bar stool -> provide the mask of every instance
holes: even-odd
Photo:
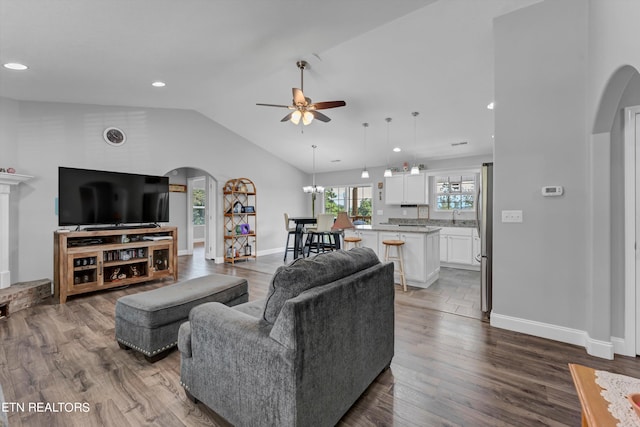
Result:
[[[384,257],[385,261],[398,261],[399,265],[399,269],[398,272],[400,275],[401,284],[405,293],[407,288],[404,270],[403,255],[403,246],[405,242],[401,240],[384,240],[382,242],[385,246],[385,255]],[[395,247],[397,252],[396,256],[389,256],[389,247]]]
[[[359,237],[355,236],[346,236],[348,237],[344,237],[344,250],[348,250],[349,248],[349,244],[353,244],[354,247],[360,247],[360,242],[363,240]]]
[[[290,238],[293,234],[294,238],[294,244],[297,237],[296,228],[296,226],[291,227],[289,217],[287,213],[284,213],[285,228],[288,234],[287,235],[287,239],[285,248],[284,261],[286,264],[287,254],[289,252],[294,252],[295,246],[289,246]]]
[[[333,214],[319,214],[317,217],[317,228],[314,230],[308,232],[304,250],[309,257],[312,252],[318,253],[322,253],[336,249],[335,234],[331,229],[334,219]]]

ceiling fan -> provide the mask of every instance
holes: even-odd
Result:
[[[300,88],[292,88],[293,98],[292,105],[283,105],[258,103],[255,105],[275,107],[287,108],[293,111],[286,115],[280,122],[290,121],[296,125],[302,120],[303,125],[308,125],[312,122],[314,118],[323,122],[329,122],[331,119],[317,110],[320,110],[346,106],[346,101],[331,101],[312,103],[311,99],[304,96],[303,89],[303,73],[308,64],[305,60],[299,60],[296,64],[300,70],[301,80]]]

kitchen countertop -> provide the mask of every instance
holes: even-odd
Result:
[[[477,224],[476,220],[460,219],[455,220],[439,219],[406,218],[389,218],[387,222],[380,223],[380,225],[398,225],[407,226],[412,225],[417,226],[448,227],[476,228]]]
[[[397,225],[384,225],[359,225],[355,226],[356,230],[386,231],[396,232],[400,231],[404,232],[421,233],[429,234],[432,233],[439,232],[441,228],[439,227],[417,225],[413,226]]]

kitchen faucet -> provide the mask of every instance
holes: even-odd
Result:
[[[456,209],[454,209],[452,213],[452,224],[455,224],[455,217],[457,213],[459,216],[460,212]]]

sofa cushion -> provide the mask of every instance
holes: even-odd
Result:
[[[354,248],[348,251],[343,250],[323,253],[311,258],[299,258],[291,263],[278,268],[272,278],[266,300],[263,317],[268,323],[274,323],[286,301],[309,289],[329,283],[380,263],[379,259],[371,248]]]

